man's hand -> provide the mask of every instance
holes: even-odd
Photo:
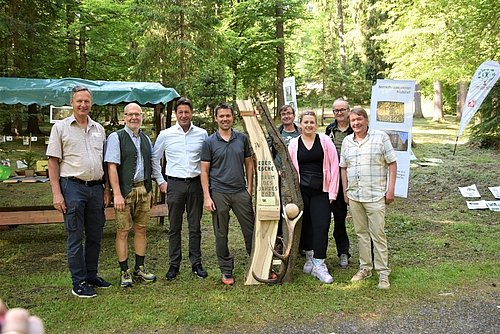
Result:
[[[209,211],[212,212],[216,211],[216,209],[215,205],[210,197],[204,199],[204,208]]]
[[[385,198],[385,202],[387,205],[393,202],[394,200],[394,191],[387,191],[386,194]]]
[[[349,204],[349,198],[347,196],[347,191],[345,190],[343,190],[343,194],[345,203],[348,204]]]
[[[159,188],[162,193],[166,193],[168,188],[168,183],[166,182],[164,182],[160,184],[159,187]]]
[[[66,213],[66,206],[64,198],[62,194],[60,193],[58,194],[54,194],[53,197],[53,205],[55,209],[64,214]]]
[[[125,209],[125,201],[122,195],[120,194],[116,194],[115,193],[113,202],[114,204],[114,208],[118,211],[124,211]]]
[[[111,202],[111,194],[109,189],[105,189],[104,192],[104,207],[107,207]]]

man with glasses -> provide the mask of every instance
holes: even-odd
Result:
[[[109,186],[104,192],[105,174],[103,166],[103,159],[106,137],[104,128],[89,117],[92,104],[92,93],[87,87],[75,86],[72,91],[70,103],[73,109],[73,115],[55,123],[52,128],[47,149],[49,177],[53,196],[53,206],[64,215],[64,225],[67,232],[67,253],[68,265],[73,283],[72,295],[82,298],[91,298],[97,296],[94,287],[106,288],[112,285],[98,276],[98,263],[102,233],[105,220],[104,207],[109,204],[110,199]]]
[[[282,124],[278,128],[278,132],[279,132],[283,140],[287,146],[292,138],[299,137],[300,133],[298,126],[294,123],[295,117],[295,111],[291,105],[284,105],[280,108],[279,112]],[[275,149],[272,146],[272,139],[270,136],[268,140],[272,153],[276,167],[279,171],[281,168],[281,160]]]
[[[337,197],[330,205],[330,209],[334,217],[334,230],[333,234],[335,241],[337,250],[337,254],[339,258],[339,267],[344,269],[348,267],[350,254],[349,253],[349,240],[346,229],[347,205],[343,196],[342,182],[339,182],[339,189]],[[345,137],[353,133],[352,129],[349,122],[349,114],[350,110],[348,102],[340,97],[333,102],[333,110],[335,117],[334,122],[328,125],[325,132],[332,140],[336,148],[339,160],[342,143]]]
[[[201,171],[200,166],[200,156],[203,143],[208,137],[207,131],[192,124],[193,108],[191,101],[185,97],[181,97],[175,103],[175,113],[177,122],[174,126],[161,131],[154,145],[153,158],[153,176],[156,180],[161,191],[167,193],[168,215],[170,225],[168,234],[169,240],[169,250],[170,266],[166,276],[167,280],[174,280],[178,274],[182,258],[181,245],[181,233],[184,211],[187,216],[189,236],[189,259],[192,265],[192,272],[199,278],[205,278],[209,275],[202,266],[201,243],[201,220],[203,212],[203,193],[200,178]],[[166,182],[161,172],[160,160],[164,153],[166,161]]]
[[[352,216],[353,225],[358,238],[359,260],[359,271],[350,279],[353,283],[372,277],[372,269],[377,270],[379,277],[378,289],[390,289],[389,275],[391,271],[388,265],[388,254],[387,237],[385,233],[385,214],[386,206],[394,201],[394,196],[397,168],[397,157],[389,137],[385,132],[369,128],[369,122],[367,113],[362,107],[356,107],[351,110],[349,117],[353,133],[345,138],[342,145],[340,162],[342,183],[344,191],[344,198],[349,205]]]
[[[146,270],[144,263],[147,243],[146,236],[146,227],[150,217],[150,210],[152,183],[151,179],[152,169],[152,144],[149,138],[141,129],[143,114],[141,107],[135,103],[130,103],[124,107],[125,127],[111,134],[108,139],[105,158],[108,168],[109,180],[112,188],[117,230],[115,243],[121,275],[120,282],[120,287],[132,287],[133,277],[136,281],[150,283],[156,281],[156,276]],[[128,234],[133,225],[134,233],[135,267],[131,274],[128,264]]]

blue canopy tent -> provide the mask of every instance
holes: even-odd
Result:
[[[93,104],[98,105],[119,105],[134,102],[142,106],[155,108],[154,121],[157,135],[162,128],[170,126],[172,109],[172,102],[181,96],[172,88],[167,88],[159,83],[147,82],[132,82],[89,80],[77,78],[47,79],[0,77],[0,104],[7,104],[11,105],[20,104],[29,106],[34,104],[42,106],[52,105],[57,106],[69,105],[70,101],[70,96],[72,88],[76,86],[84,86],[90,89],[93,95]],[[165,106],[167,110],[166,124],[161,124],[161,114]]]
[[[73,87],[78,85],[87,87],[93,92],[93,103],[97,105],[116,105],[135,102],[142,106],[153,107],[161,104],[166,105],[180,96],[175,89],[165,87],[159,83],[145,82],[131,82],[88,80],[76,78],[48,79],[14,78],[2,77],[0,80],[0,103],[8,104],[12,105],[17,104],[27,105],[36,104],[41,106],[52,105],[58,106],[69,105],[70,93]]]

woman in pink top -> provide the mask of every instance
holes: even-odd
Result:
[[[291,159],[299,177],[301,192],[304,203],[304,212],[302,222],[302,231],[301,240],[302,246],[306,252],[306,261],[303,271],[316,277],[323,283],[333,283],[333,278],[329,272],[325,262],[328,243],[328,236],[331,218],[330,213],[330,202],[336,199],[338,188],[339,172],[337,152],[330,138],[326,135],[317,133],[317,127],[316,114],[312,111],[305,111],[299,116],[300,126],[302,131],[300,136],[291,140],[288,148]]]

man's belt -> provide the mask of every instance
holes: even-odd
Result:
[[[87,181],[74,177],[68,177],[65,179],[67,179],[74,182],[88,186],[103,185],[105,181],[101,180],[95,180]]]
[[[187,182],[195,181],[201,178],[200,177],[199,175],[194,177],[188,178],[182,178],[170,176],[167,176],[168,181],[169,180],[173,180]]]

